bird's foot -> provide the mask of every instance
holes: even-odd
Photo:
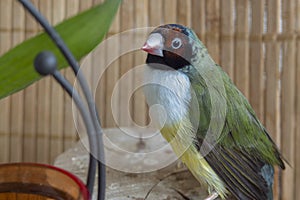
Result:
[[[206,198],[204,199],[207,200],[214,200],[218,197],[218,193],[214,192],[211,194]]]

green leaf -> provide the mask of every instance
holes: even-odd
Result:
[[[20,44],[3,55],[0,59],[0,98],[3,98],[26,87],[41,78],[35,71],[33,65],[33,60],[38,53],[43,50],[50,50],[57,56],[59,69],[67,67],[68,65],[62,55],[49,37],[44,33],[42,33]],[[55,28],[76,58],[78,60],[90,52],[101,42],[108,30],[111,24],[121,2],[121,0],[107,0],[102,4],[96,6],[73,17],[55,26]]]

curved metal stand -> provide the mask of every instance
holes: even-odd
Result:
[[[38,72],[42,75],[46,75],[50,74],[59,82],[62,87],[73,99],[81,114],[86,127],[89,139],[90,151],[90,160],[87,181],[87,187],[92,197],[96,172],[96,168],[98,164],[98,200],[104,200],[105,196],[105,177],[104,152],[102,135],[102,131],[95,104],[89,87],[83,75],[79,69],[78,63],[73,55],[59,35],[55,30],[41,14],[32,4],[29,0],[18,0],[24,7],[41,25],[49,36],[57,46],[69,64],[72,68],[74,73],[78,80],[88,106],[87,108],[84,102],[76,90],[72,86],[60,73],[56,68],[56,59],[54,55],[48,52],[42,52],[36,57],[35,66]]]

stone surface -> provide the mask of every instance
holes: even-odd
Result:
[[[112,147],[106,145],[106,159],[111,160],[112,163],[117,162],[121,167],[118,170],[108,166],[107,169],[106,194],[106,199],[113,200],[167,200],[172,199],[183,200],[204,199],[208,195],[205,188],[201,187],[200,185],[187,169],[177,160],[165,167],[155,168],[151,162],[144,162],[143,157],[135,155],[133,151],[129,154],[124,151],[117,152],[120,154],[124,153],[124,159],[119,159],[123,156],[112,157],[117,153],[114,151],[107,151],[107,149]],[[61,155],[56,159],[55,164],[57,166],[65,169],[80,177],[84,183],[85,182],[87,172],[89,157],[88,152],[85,147],[86,139],[82,139],[78,144]],[[106,132],[111,135],[118,134],[119,139],[113,143],[116,145],[119,141],[123,143],[119,145],[127,146],[130,149],[135,149],[135,152],[143,152],[145,149],[152,150],[154,145],[156,150],[158,143],[165,143],[162,138],[158,139],[154,142],[150,140],[140,141],[138,140],[134,143],[118,129],[110,129]],[[173,159],[174,155],[169,146],[157,156],[155,163],[159,163],[169,157]],[[143,171],[142,168],[146,168],[148,172],[138,173],[132,173],[133,169]],[[123,167],[126,170],[119,170]],[[127,159],[127,163],[123,161]],[[128,166],[121,166],[127,164]],[[153,170],[151,172],[151,166]]]

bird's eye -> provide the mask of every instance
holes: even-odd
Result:
[[[172,48],[177,49],[181,47],[182,45],[182,40],[180,38],[176,38],[174,39],[173,39],[171,44]]]

